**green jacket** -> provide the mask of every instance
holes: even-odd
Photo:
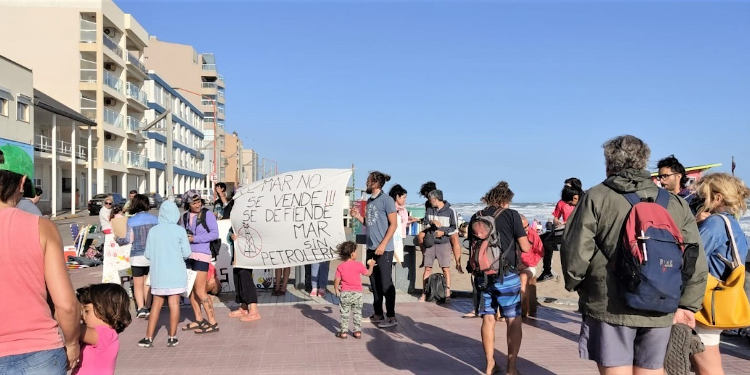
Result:
[[[622,240],[621,230],[632,206],[621,193],[636,192],[641,198],[655,198],[659,188],[651,181],[649,171],[630,169],[609,177],[602,183],[591,188],[582,198],[566,224],[561,251],[561,257],[566,290],[578,290],[580,304],[583,313],[595,319],[616,325],[635,327],[666,327],[672,325],[673,313],[666,314],[647,312],[631,309],[625,305],[620,286],[614,273],[616,254],[622,248],[617,246]],[[695,219],[685,201],[672,193],[667,209],[677,225],[681,228],[684,242],[700,244],[695,267],[695,272],[685,286],[679,303],[681,307],[693,311],[700,309],[705,290],[707,271],[706,258]]]

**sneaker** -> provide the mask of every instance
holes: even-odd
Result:
[[[143,310],[142,308],[144,314],[144,318],[148,318],[150,315],[150,309],[144,307]]]
[[[550,272],[544,272],[537,278],[537,282],[542,282],[554,279],[556,277]]]
[[[151,348],[153,345],[153,340],[150,338],[142,338],[138,343],[139,346],[145,348]]]
[[[382,323],[384,320],[384,318],[383,317],[379,317],[376,315],[371,315],[369,319],[371,323],[376,324]]]
[[[384,321],[378,324],[379,329],[380,328],[388,328],[397,326],[397,321],[395,317],[391,317]]]
[[[326,293],[326,289],[319,289],[317,295],[320,297],[325,297]]]
[[[139,318],[144,318],[148,315],[146,315],[146,310],[142,308],[143,309],[137,309],[136,312],[136,317]]]
[[[318,295],[318,289],[316,288],[312,288],[312,289],[309,295],[312,297],[314,297]]]
[[[175,336],[173,337],[168,337],[167,343],[167,347],[176,347],[179,343],[179,341],[177,337]]]

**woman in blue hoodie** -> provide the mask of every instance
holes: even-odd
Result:
[[[146,243],[144,256],[151,261],[151,284],[153,297],[152,312],[149,318],[146,335],[138,344],[142,347],[151,347],[153,343],[153,337],[164,300],[167,299],[170,313],[169,335],[166,346],[173,347],[178,344],[176,333],[180,315],[180,295],[186,291],[187,281],[185,260],[192,253],[185,230],[177,224],[180,216],[179,209],[172,201],[166,201],[160,206],[159,217],[159,224],[151,228]]]
[[[213,303],[206,290],[206,284],[207,274],[211,260],[210,242],[219,239],[219,231],[216,216],[204,206],[203,200],[198,192],[192,189],[184,194],[183,202],[186,211],[181,218],[181,224],[187,233],[192,252],[186,262],[188,268],[196,271],[196,278],[190,298],[191,305],[194,312],[195,320],[184,327],[184,331],[193,330],[198,334],[210,333],[218,331],[218,324],[215,318]],[[205,310],[206,319],[203,318],[201,307]]]
[[[149,261],[144,257],[144,253],[148,234],[151,228],[158,223],[156,216],[148,213],[150,208],[148,196],[137,194],[131,199],[130,212],[132,216],[128,218],[127,225],[127,233],[125,238],[116,239],[119,245],[131,244],[130,257],[131,268],[133,279],[134,299],[136,303],[136,316],[139,318],[145,318],[149,316],[149,311],[146,307],[149,295],[149,286],[145,284],[146,277],[149,273]]]

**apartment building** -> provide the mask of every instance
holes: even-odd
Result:
[[[222,156],[223,162],[221,166],[220,175],[221,181],[226,182],[228,190],[235,190],[240,184],[242,180],[243,151],[242,142],[236,132],[224,135],[224,148],[222,151]]]
[[[246,185],[256,181],[257,177],[257,154],[254,150],[250,149],[242,149],[242,162],[241,166],[242,170],[242,177],[239,183],[241,185]]]
[[[97,126],[94,122],[42,92],[33,88],[33,71],[0,55],[0,132],[3,136],[0,140],[0,144],[13,144],[27,151],[34,161],[33,184],[44,192],[38,206],[44,214],[57,215],[58,211],[68,210],[72,213],[85,207],[85,201],[80,198],[86,196],[87,182],[92,179],[91,152],[92,126]]]
[[[149,78],[145,84],[149,108],[146,112],[146,121],[150,125],[163,114],[168,113],[145,132],[149,161],[149,189],[166,196],[173,194],[181,194],[190,189],[204,189],[207,185],[203,149],[205,136],[201,130],[204,116],[202,112],[161,77],[150,70]],[[172,149],[169,151],[168,136],[170,126],[172,130]],[[172,166],[168,161],[171,152]],[[171,178],[171,188],[169,183]]]
[[[223,76],[218,71],[215,56],[211,53],[199,53],[190,45],[162,41],[152,35],[145,50],[145,62],[147,67],[157,72],[178,91],[183,94],[192,104],[204,113],[202,129],[206,142],[210,142],[204,163],[209,173],[209,182],[226,181],[221,175],[221,169],[225,163],[221,152],[224,148],[225,108],[225,85]]]
[[[63,105],[79,112],[97,124],[92,135],[94,177],[86,181],[84,200],[96,193],[117,192],[126,195],[131,188],[146,192],[149,169],[145,144],[136,130],[144,124],[144,117],[148,104],[142,86],[149,75],[143,63],[143,53],[148,41],[148,34],[132,15],[124,13],[112,0],[86,0],[59,2],[30,0],[21,2],[3,2],[0,6],[0,32],[4,35],[17,35],[21,29],[23,37],[5,38],[0,46],[0,52],[34,71],[36,88],[54,98]]]

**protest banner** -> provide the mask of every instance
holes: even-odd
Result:
[[[315,169],[284,173],[255,182],[238,190],[235,194],[231,222],[233,228],[238,237],[235,243],[236,267],[254,269],[275,269],[329,261],[335,258],[335,249],[338,244],[346,240],[343,223],[344,218],[343,213],[347,206],[346,187],[351,176],[351,169]]]

